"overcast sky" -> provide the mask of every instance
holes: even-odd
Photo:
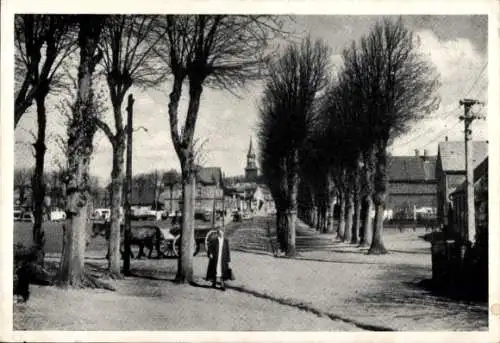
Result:
[[[391,152],[396,155],[414,154],[414,149],[428,150],[431,155],[437,153],[437,143],[448,136],[450,140],[463,140],[463,124],[457,119],[463,110],[457,104],[462,97],[471,97],[487,101],[487,16],[403,16],[404,24],[421,38],[421,50],[436,67],[441,76],[441,107],[427,119],[415,124],[408,134],[397,139],[391,148]],[[226,176],[243,174],[249,141],[253,136],[255,148],[258,117],[257,106],[262,88],[261,84],[256,83],[244,90],[239,91],[240,97],[236,97],[227,92],[204,89],[195,135],[205,142],[205,166],[221,166]],[[179,163],[171,142],[167,110],[170,85],[166,84],[163,89],[143,91],[133,89],[136,100],[134,107],[134,127],[145,126],[149,132],[137,131],[134,135],[133,166],[134,174],[159,169],[179,168]],[[290,28],[299,34],[310,33],[312,37],[324,39],[332,49],[332,61],[339,62],[342,49],[368,32],[379,16],[297,16]],[[34,105],[20,122],[16,130],[15,161],[16,166],[32,166],[34,161],[29,143],[34,139],[27,133],[31,130],[36,131]],[[95,140],[95,155],[91,165],[92,173],[107,181],[111,170],[111,147],[102,133],[97,133]],[[61,157],[54,138],[64,129],[61,117],[56,113],[49,113],[48,133],[50,140],[46,157],[48,169],[55,168],[55,162]],[[475,121],[473,125],[473,138],[478,141],[487,139],[486,121]],[[180,111],[185,111],[186,96],[184,96]],[[56,101],[54,94],[50,101]]]

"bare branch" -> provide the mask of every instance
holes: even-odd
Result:
[[[105,123],[102,119],[96,117],[95,120],[97,127],[103,131],[109,140],[112,145],[114,146],[116,143],[115,135],[113,133],[111,129],[108,125],[109,124]]]

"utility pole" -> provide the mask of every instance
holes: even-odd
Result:
[[[127,108],[126,107],[127,115],[127,139],[126,162],[126,171],[125,194],[124,204],[125,206],[125,219],[124,242],[124,256],[123,273],[126,277],[131,275],[130,268],[130,263],[131,249],[130,245],[131,223],[131,216],[132,216],[130,203],[132,190],[132,147],[133,125],[133,107],[134,99],[132,94],[129,94]]]
[[[470,114],[470,110],[473,105],[481,104],[478,100],[468,99],[462,99],[459,103],[464,106],[464,115],[459,117],[464,123],[465,157],[466,179],[466,190],[467,210],[466,214],[467,222],[466,241],[473,243],[475,240],[475,216],[474,193],[474,176],[473,153],[473,146],[471,136],[472,131],[471,131],[470,127],[473,121],[477,119],[481,119],[484,117],[472,114]]]

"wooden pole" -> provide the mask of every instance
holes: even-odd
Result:
[[[467,228],[464,239],[469,242],[474,243],[476,234],[475,225],[475,215],[474,192],[474,177],[473,154],[473,146],[471,136],[472,130],[471,132],[470,126],[473,120],[481,118],[478,116],[470,115],[470,108],[474,105],[479,103],[479,101],[470,99],[460,100],[460,105],[464,105],[464,115],[459,118],[464,121],[465,160],[466,178],[466,195],[467,209],[466,213],[467,223]]]

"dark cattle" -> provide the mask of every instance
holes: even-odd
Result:
[[[36,252],[34,249],[26,248],[20,245],[16,245],[14,248],[14,263],[13,286],[13,294],[16,295],[21,296],[25,303],[29,298],[30,294],[29,290],[29,286],[32,278],[32,264],[35,260],[36,256]]]
[[[148,258],[152,257],[153,248],[157,250],[157,258],[163,257],[163,254],[160,249],[160,245],[163,238],[161,231],[156,225],[142,225],[140,226],[132,226],[131,231],[130,244],[135,245],[139,247],[138,259],[145,255],[144,250],[145,246],[149,249]],[[93,238],[99,235],[103,236],[108,242],[110,229],[110,225],[109,221],[104,223],[93,223],[92,236]],[[124,225],[122,225],[120,234],[121,240],[121,252],[123,258],[124,244]],[[135,257],[131,251],[131,258]],[[107,256],[109,256],[109,250]]]
[[[23,301],[27,301],[31,295],[29,290],[30,284],[47,285],[51,283],[42,272],[41,267],[36,265],[37,251],[34,246],[26,247],[21,244],[16,244],[14,247],[14,257],[13,290],[13,295],[22,297]]]

